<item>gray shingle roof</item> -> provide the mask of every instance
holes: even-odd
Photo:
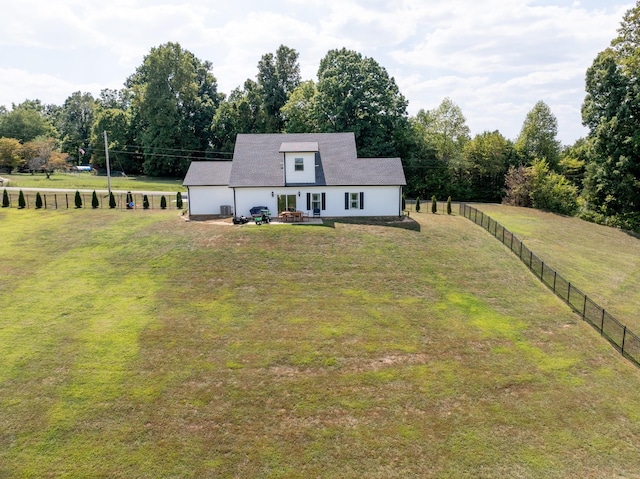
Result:
[[[183,186],[217,186],[228,185],[232,167],[232,161],[192,161],[183,182]]]
[[[293,134],[237,134],[229,186],[234,187],[273,187],[284,186],[283,163],[283,144],[288,144],[285,151],[319,151],[316,155],[316,186],[327,186],[405,185],[406,182],[400,158],[377,158],[373,159],[357,158],[354,133],[295,133]],[[314,147],[317,142],[317,149],[307,149]]]

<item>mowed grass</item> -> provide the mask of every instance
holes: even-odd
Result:
[[[527,271],[526,267],[486,232],[460,216],[415,214],[421,232],[385,226],[334,222],[331,227],[304,225],[234,226],[184,221],[177,213],[100,210],[29,211],[0,209],[0,477],[207,478],[407,478],[489,478],[640,477],[640,373]]]
[[[589,297],[612,314],[635,333],[640,335],[640,237],[621,230],[538,210],[500,205],[484,205],[475,205],[521,239],[529,249]]]
[[[106,190],[108,186],[108,180],[106,176],[99,176],[87,172],[71,173],[55,172],[48,178],[43,174],[4,174],[0,176],[10,181],[5,186],[27,188],[41,188]],[[115,190],[148,191],[187,191],[186,187],[182,186],[183,179],[156,178],[141,176],[114,176],[110,178],[111,188]]]

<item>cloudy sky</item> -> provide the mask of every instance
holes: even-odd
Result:
[[[0,34],[0,104],[8,108],[29,98],[60,105],[75,91],[90,92],[96,97],[103,88],[120,89],[151,48],[172,41],[212,64],[219,91],[228,94],[248,78],[255,78],[259,58],[283,44],[298,51],[303,79],[317,79],[318,64],[330,49],[346,47],[374,59],[394,77],[408,102],[411,116],[421,109],[434,109],[447,96],[461,108],[473,135],[498,129],[507,138],[516,139],[526,115],[538,100],[544,100],[558,119],[560,140],[567,145],[587,134],[580,120],[580,109],[584,96],[584,75],[598,52],[606,48],[614,37],[625,12],[636,4],[632,1],[608,0],[199,0],[184,1],[174,0],[0,0],[2,15]]]

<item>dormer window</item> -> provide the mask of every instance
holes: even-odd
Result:
[[[295,164],[294,162],[295,168],[294,166],[295,171],[304,171],[304,158],[295,158]]]

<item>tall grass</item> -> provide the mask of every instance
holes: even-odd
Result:
[[[233,226],[183,221],[174,210],[133,215],[111,210],[28,211],[0,210],[3,238],[0,248],[0,419],[0,477],[345,477],[632,477],[640,466],[640,372],[617,354],[481,228],[458,216],[417,214],[422,232],[385,226],[335,222],[331,227],[290,225]]]

